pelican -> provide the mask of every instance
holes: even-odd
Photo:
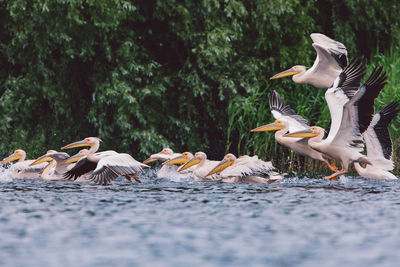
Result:
[[[354,163],[355,168],[359,175],[371,179],[397,179],[397,177],[391,173],[389,171],[394,169],[392,158],[391,160],[392,152],[392,143],[388,129],[389,123],[399,114],[398,105],[396,102],[392,102],[382,109],[379,113],[375,114],[370,124],[367,129],[363,134],[366,145],[368,159],[372,163],[364,168],[357,162]]]
[[[317,52],[317,56],[312,67],[307,70],[306,66],[298,65],[272,76],[270,79],[276,79],[293,75],[292,79],[295,83],[304,84],[310,84],[318,88],[329,88],[342,71],[348,65],[347,50],[343,44],[319,33],[312,33],[310,36],[313,41],[312,45]]]
[[[193,158],[183,165],[178,168],[179,173],[180,172],[189,168],[195,165],[196,165],[193,171],[194,179],[195,181],[204,182],[220,181],[220,177],[218,174],[214,174],[209,176],[207,174],[215,167],[216,167],[219,162],[210,160],[207,159],[207,155],[203,152],[196,152]]]
[[[235,155],[230,153],[225,155],[223,160],[206,175],[208,176],[217,173],[219,173],[222,182],[231,183],[241,182],[254,183],[266,183],[268,184],[281,181],[283,178],[277,171],[277,169],[273,166],[271,162],[266,162],[261,160],[256,156],[251,157],[247,156],[237,159]]]
[[[163,167],[165,165],[172,165],[176,166],[176,171],[177,175],[175,173],[174,175],[180,179],[187,179],[192,177],[193,175],[193,171],[195,167],[195,166],[188,168],[179,172],[177,170],[178,169],[177,165],[180,164],[184,164],[186,163],[193,158],[194,158],[194,155],[192,153],[188,152],[184,152],[179,156],[174,158],[166,161],[162,163]]]
[[[74,167],[73,163],[79,160],[81,156],[77,157],[77,156],[70,157],[67,153],[63,152],[58,152],[54,150],[48,150],[46,154],[40,157],[29,165],[32,166],[39,164],[43,162],[49,162],[47,166],[41,171],[41,176],[42,180],[47,181],[55,181],[66,180],[64,176],[65,173]]]
[[[179,153],[175,153],[169,148],[164,148],[164,149],[157,153],[152,155],[147,159],[143,162],[145,164],[159,160],[164,162],[171,159],[182,156],[183,155]],[[175,178],[179,175],[177,171],[178,167],[176,165],[166,164],[168,165],[164,165],[158,170],[157,175],[158,178]]]
[[[316,160],[322,161],[332,172],[338,171],[334,165],[330,165],[328,161],[323,156],[321,153],[311,148],[308,143],[308,139],[304,138],[297,138],[285,137],[284,135],[288,132],[290,133],[309,128],[308,122],[287,105],[285,105],[284,101],[274,89],[270,95],[269,102],[270,109],[276,121],[275,122],[252,129],[251,132],[272,131],[276,130],[275,138],[278,143],[289,148],[299,154],[310,157]],[[322,135],[319,141],[321,141],[324,135]]]
[[[347,173],[348,165],[353,162],[357,162],[367,164],[372,164],[368,158],[360,153],[363,151],[364,145],[361,134],[367,129],[372,119],[374,111],[374,100],[385,85],[386,73],[382,71],[382,67],[374,70],[367,81],[359,89],[353,97],[343,107],[342,117],[340,126],[336,134],[331,131],[326,139],[321,141],[313,139],[318,137],[322,128],[318,127],[313,127],[300,131],[286,134],[285,136],[292,137],[302,137],[309,138],[308,144],[314,149],[328,156],[341,162],[342,168],[341,170],[325,178],[325,179],[332,180],[341,175]]]
[[[68,179],[76,180],[76,178],[93,170],[93,173],[89,175],[90,180],[100,185],[105,185],[110,184],[110,182],[121,176],[125,176],[126,180],[132,181],[130,175],[132,175],[137,182],[141,183],[141,179],[137,176],[137,172],[143,171],[143,167],[150,167],[137,161],[131,156],[128,154],[115,152],[110,150],[108,151],[99,152],[95,153],[98,149],[100,145],[100,139],[96,137],[88,137],[84,139],[67,145],[60,149],[67,149],[85,146],[89,146],[90,148],[86,156],[81,158],[75,166],[70,170],[66,172],[64,176]]]
[[[12,165],[12,173],[11,178],[15,179],[16,178],[40,178],[40,172],[46,165],[46,163],[44,163],[35,167],[30,167],[29,165],[35,160],[26,160],[26,153],[23,149],[18,149],[14,151],[14,153],[9,156],[1,161],[1,164],[5,164],[13,161],[18,160],[18,162]]]

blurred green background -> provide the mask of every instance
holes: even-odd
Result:
[[[383,65],[389,76],[389,82],[375,103],[377,109],[394,100],[400,100],[400,93],[397,87],[400,80],[400,38],[399,1],[357,0],[290,1],[276,0],[203,0],[199,1],[165,0],[120,1],[116,0],[0,0],[0,95],[0,149],[3,158],[17,148],[25,149],[31,159],[46,151],[89,136],[98,136],[103,139],[102,149],[111,149],[132,154],[139,161],[167,146],[176,151],[205,151],[212,159],[220,159],[228,151],[237,154],[258,154],[264,159],[271,159],[281,169],[322,171],[320,164],[295,155],[275,142],[273,133],[249,133],[250,129],[273,121],[268,106],[268,97],[272,89],[277,90],[289,105],[315,125],[328,127],[329,115],[323,96],[325,91],[306,85],[296,85],[289,78],[270,81],[269,76],[297,64],[311,66],[316,54],[311,45],[310,33],[319,32],[341,42],[347,47],[350,59],[363,55],[368,60],[368,74],[375,65]],[[400,117],[390,127],[398,151]]]

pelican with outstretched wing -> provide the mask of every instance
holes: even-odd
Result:
[[[150,167],[137,161],[131,156],[125,153],[118,153],[112,150],[100,152],[96,152],[100,146],[100,139],[96,137],[88,137],[84,139],[67,145],[60,149],[68,149],[77,147],[88,146],[90,147],[86,156],[82,157],[73,168],[65,173],[64,178],[76,180],[80,176],[93,171],[90,175],[89,179],[99,185],[108,185],[117,178],[123,175],[127,180],[132,181],[130,175],[133,175],[133,177],[137,182],[141,183],[140,179],[137,175],[138,172],[142,171],[144,167]]]
[[[310,36],[313,41],[312,45],[317,52],[317,56],[312,67],[308,69],[302,65],[296,65],[289,69],[272,76],[270,79],[276,79],[289,76],[293,76],[292,78],[295,83],[304,84],[310,84],[318,88],[329,88],[342,71],[348,64],[347,51],[343,44],[319,33],[312,33]]]
[[[396,102],[392,102],[382,109],[379,113],[375,114],[370,124],[367,129],[363,134],[366,145],[368,159],[372,163],[364,168],[357,162],[354,163],[354,167],[360,176],[371,179],[397,179],[396,176],[389,172],[394,169],[392,158],[392,153],[393,149],[388,126],[393,119],[399,114],[398,104]]]
[[[321,153],[311,148],[308,143],[308,139],[304,138],[297,138],[285,137],[284,135],[289,132],[290,133],[309,128],[307,120],[305,119],[284,103],[284,99],[280,97],[278,93],[274,90],[270,95],[269,102],[270,109],[276,121],[273,123],[261,126],[251,130],[251,132],[272,131],[276,130],[275,137],[276,141],[280,144],[287,147],[297,153],[321,161],[333,172],[337,171],[336,167],[328,162]],[[320,138],[322,141],[323,135]]]

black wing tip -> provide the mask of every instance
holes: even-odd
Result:
[[[387,127],[394,118],[398,115],[400,111],[398,108],[398,103],[394,101],[385,106],[379,113],[380,117],[380,122],[384,124]]]

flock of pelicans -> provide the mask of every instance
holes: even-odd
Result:
[[[374,101],[385,85],[387,76],[382,67],[376,68],[365,82],[360,85],[367,69],[362,59],[356,59],[348,63],[347,51],[344,45],[322,34],[314,33],[311,36],[317,56],[313,66],[307,70],[305,66],[296,66],[275,75],[270,80],[293,75],[293,81],[302,84],[310,84],[318,88],[326,89],[325,97],[330,111],[331,123],[329,134],[324,140],[325,129],[316,126],[310,127],[307,121],[288,106],[275,90],[270,94],[269,107],[276,121],[251,130],[253,132],[276,131],[275,136],[277,142],[298,153],[323,162],[332,173],[324,179],[333,180],[347,172],[349,166],[352,162],[360,176],[372,179],[398,179],[389,171],[393,170],[392,145],[387,125],[399,114],[398,105],[395,101],[389,104],[379,112],[374,115]],[[209,160],[204,152],[198,152],[194,155],[189,152],[175,153],[170,148],[165,148],[160,152],[152,155],[141,164],[128,154],[111,151],[98,152],[101,140],[96,137],[89,137],[67,145],[60,149],[69,149],[79,147],[88,147],[71,157],[67,153],[50,150],[44,155],[35,160],[25,160],[27,154],[22,150],[17,150],[1,162],[3,165],[15,160],[19,161],[12,165],[12,178],[41,178],[45,180],[72,180],[84,182],[91,181],[100,185],[107,185],[117,178],[123,176],[130,181],[134,178],[137,182],[141,182],[137,174],[152,161],[164,161],[156,176],[177,179],[186,179],[191,178],[197,181],[207,181],[269,183],[282,181],[282,176],[270,162],[263,161],[256,156],[242,156],[238,158],[228,153],[221,162]],[[328,160],[336,160],[342,167],[339,171],[334,164],[330,164]],[[365,143],[367,155],[362,154]]]

